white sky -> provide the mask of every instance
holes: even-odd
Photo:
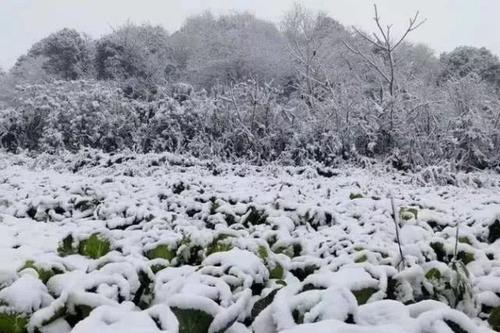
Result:
[[[26,52],[34,42],[63,27],[71,27],[97,37],[110,31],[112,27],[119,26],[128,20],[138,23],[148,22],[163,25],[170,33],[179,28],[186,17],[208,9],[217,14],[235,11],[249,11],[258,17],[278,22],[285,11],[291,7],[295,0],[97,0],[0,0],[0,66],[6,69],[13,65],[18,56]],[[420,10],[422,17],[427,18],[427,22],[410,37],[410,41],[426,43],[438,52],[448,51],[459,45],[485,46],[495,53],[500,55],[500,0],[304,0],[299,2],[312,9],[323,10],[346,26],[354,25],[373,32],[373,3],[377,3],[383,21],[404,27],[409,16],[413,15],[416,10]]]

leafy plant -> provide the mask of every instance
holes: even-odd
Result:
[[[5,333],[26,333],[26,327],[28,323],[29,319],[26,315],[17,313],[0,313],[0,332]]]
[[[111,244],[109,240],[108,240],[103,236],[97,233],[94,233],[87,239],[80,242],[78,250],[79,254],[89,257],[93,259],[97,259],[103,256],[109,252],[111,248]]]
[[[283,279],[284,275],[284,270],[282,266],[278,263],[275,263],[273,268],[269,270],[269,275],[270,279],[276,279],[280,280]]]
[[[172,311],[175,315],[179,323],[179,333],[204,333],[208,332],[208,328],[213,320],[213,316],[201,310],[193,309],[184,309],[173,307]]]
[[[204,258],[204,254],[205,250],[202,246],[193,242],[190,237],[187,236],[183,238],[177,252],[177,257],[180,264],[189,265],[200,265]]]
[[[500,220],[496,219],[498,220],[493,221],[495,222],[489,226],[488,231],[488,241],[490,244],[495,242],[496,240],[500,239]]]
[[[264,210],[260,210],[253,206],[250,206],[248,210],[247,211],[247,215],[243,222],[243,225],[247,227],[250,225],[256,225],[265,224],[267,219],[267,215]]]
[[[450,267],[455,274],[454,279],[451,284],[452,289],[454,297],[454,302],[452,302],[451,306],[455,307],[462,301],[472,301],[473,297],[472,292],[472,288],[470,279],[470,275],[465,265],[462,261],[458,260],[453,260],[450,265]]]
[[[365,197],[360,193],[350,193],[349,198],[352,200],[363,198]]]
[[[61,271],[55,268],[47,269],[44,268],[37,264],[32,260],[27,260],[20,270],[22,270],[26,268],[30,268],[34,269],[37,273],[40,280],[44,283],[45,283],[54,275],[62,273]]]
[[[60,256],[66,256],[70,255],[75,254],[79,251],[72,245],[74,245],[74,241],[73,237],[70,233],[69,235],[65,237],[59,245],[57,251]]]
[[[276,288],[264,297],[260,298],[254,305],[251,311],[251,321],[253,321],[259,314],[262,311],[268,306],[272,303],[276,294],[279,290],[279,288]]]
[[[220,234],[222,235],[219,235],[211,242],[207,248],[206,255],[208,256],[213,253],[219,252],[223,252],[231,250],[233,246],[229,238],[233,237],[230,235],[224,234]]]
[[[358,290],[356,290],[352,291],[359,305],[365,304],[376,291],[377,293],[377,289],[370,287],[366,288],[365,288]]]
[[[155,259],[159,258],[168,260],[170,261],[175,258],[176,254],[175,250],[173,250],[168,246],[169,245],[161,244],[152,249],[145,252],[145,256],[149,259]]]
[[[500,307],[495,307],[491,312],[488,319],[488,322],[492,329],[498,332],[500,332]]]

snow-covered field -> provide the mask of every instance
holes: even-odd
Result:
[[[424,184],[421,179],[429,179],[429,173],[410,175],[383,172],[379,169],[335,169],[233,166],[187,159],[172,155],[110,155],[92,153],[64,158],[39,157],[35,159],[11,155],[0,155],[0,332],[129,332],[138,333],[161,332],[316,332],[487,332],[500,327],[500,176],[494,174],[444,175],[442,179],[459,185]],[[391,197],[394,201],[404,261],[399,254]]]

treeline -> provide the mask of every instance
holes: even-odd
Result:
[[[273,161],[290,164],[305,164],[311,160],[332,165],[340,160],[368,161],[372,159],[382,159],[401,169],[445,162],[461,169],[498,167],[500,158],[500,61],[486,48],[462,47],[438,56],[426,46],[411,44],[405,40],[422,22],[417,15],[411,19],[405,32],[398,36],[386,28],[376,12],[374,27],[380,28],[374,35],[352,28],[347,28],[328,16],[296,6],[289,11],[278,26],[245,13],[216,17],[208,13],[189,18],[179,30],[171,34],[159,26],[127,24],[96,40],[72,29],[63,29],[39,41],[7,72],[0,72],[0,140],[2,148],[14,151],[22,149],[51,152],[89,147],[107,150],[168,151],[233,161],[245,160],[254,163]]]

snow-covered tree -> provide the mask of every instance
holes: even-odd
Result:
[[[131,23],[128,23],[97,41],[96,46],[95,65],[98,79],[108,79],[123,80],[131,78],[135,78],[159,82],[163,80],[169,75],[173,65],[171,58],[171,53],[169,45],[169,37],[167,31],[163,28],[159,26],[154,26],[146,24],[138,26]]]
[[[27,57],[19,58],[17,66],[21,66],[24,61],[35,58],[43,59],[42,68],[50,75],[58,79],[69,80],[74,80],[90,76],[92,72],[92,58],[91,43],[88,37],[72,29],[65,28],[54,33],[34,44],[28,52]]]
[[[285,40],[273,24],[256,18],[250,14],[235,14],[222,16],[217,18],[208,13],[188,19],[178,32],[173,35],[173,47],[177,61],[184,73],[184,77],[196,86],[208,88],[218,83],[233,83],[250,78],[263,82],[270,81],[282,82],[290,72],[290,63],[285,48]]]
[[[465,46],[461,46],[448,53],[443,53],[440,58],[443,67],[441,75],[441,80],[446,80],[452,78],[463,78],[471,73],[475,73],[482,79],[492,84],[498,88],[500,88],[500,62],[497,56],[493,54],[489,50],[484,47],[480,48]]]

